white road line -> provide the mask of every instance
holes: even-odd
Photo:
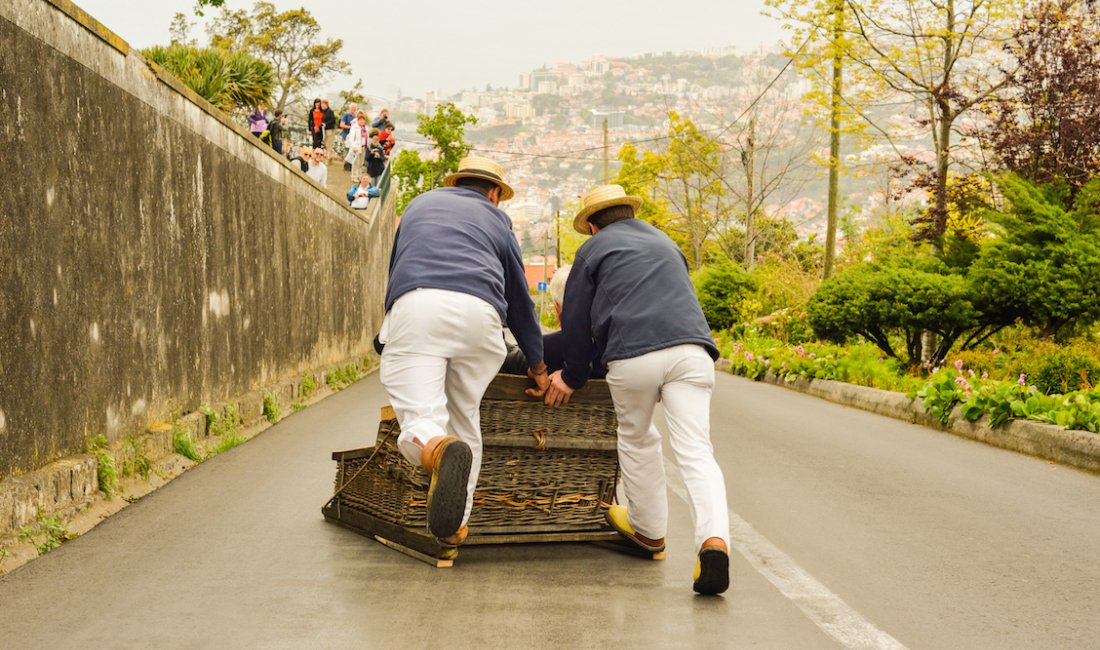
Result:
[[[847,648],[860,649],[906,649],[899,641],[867,620],[841,598],[812,576],[755,529],[751,524],[730,510],[731,547],[748,561],[750,565],[798,607],[810,620],[831,637]],[[678,468],[671,460],[666,458],[665,462],[669,488],[687,504],[688,496]]]

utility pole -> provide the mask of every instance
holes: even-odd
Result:
[[[609,153],[608,130],[608,118],[604,116],[603,123],[603,170],[604,184],[610,184],[609,165]]]
[[[561,244],[560,221],[560,210],[557,210],[555,216],[556,251],[556,269],[561,267],[561,250],[560,248]]]
[[[544,286],[548,285],[548,251],[550,235],[549,229],[546,229],[544,238],[543,271],[543,280]],[[543,314],[545,313],[546,298],[547,292],[540,292],[540,322],[541,324]]]

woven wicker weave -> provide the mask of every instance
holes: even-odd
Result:
[[[549,409],[537,401],[517,399],[492,399],[492,390],[482,402],[481,422],[484,444],[481,470],[469,524],[478,533],[548,532],[603,529],[603,511],[613,498],[619,473],[615,444],[616,418],[609,399],[581,400],[562,409]],[[406,461],[395,446],[400,427],[394,418],[381,421],[375,447],[333,454],[338,463],[336,485],[341,506],[353,508],[399,526],[422,528],[426,525],[426,499],[429,476]],[[607,389],[597,384],[590,393]]]

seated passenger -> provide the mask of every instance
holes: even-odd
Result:
[[[564,338],[559,330],[543,334],[543,344],[544,360],[550,373],[562,368],[564,361]],[[567,264],[558,269],[550,281],[549,290],[556,316],[560,320],[565,288],[571,266]],[[527,371],[526,360],[519,346],[513,342],[506,339],[507,355],[501,369],[503,373],[524,375]],[[599,362],[594,361],[590,378],[603,379],[608,371]]]
[[[371,180],[369,176],[364,174],[361,177],[360,183],[352,186],[350,190],[346,194],[350,207],[354,209],[366,209],[369,205],[370,198],[378,195],[377,189],[371,184]]]

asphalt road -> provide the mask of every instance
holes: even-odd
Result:
[[[453,569],[434,569],[323,520],[319,509],[331,492],[335,466],[328,452],[370,444],[385,396],[375,376],[285,420],[248,443],[196,468],[77,539],[0,580],[0,648],[187,648],[624,647],[742,647],[1095,648],[1100,631],[1100,477],[720,373],[713,409],[715,446],[729,487],[733,545],[731,590],[722,598],[695,598],[690,589],[693,556],[689,518],[676,481],[670,487],[672,518],[667,562],[651,562],[580,544],[465,548]]]

